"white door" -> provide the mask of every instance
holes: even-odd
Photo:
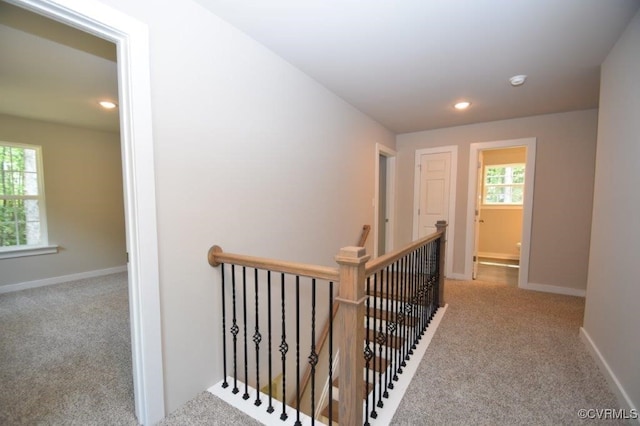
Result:
[[[421,155],[419,164],[420,182],[420,187],[418,213],[418,226],[419,232],[417,237],[421,238],[437,231],[435,225],[437,221],[442,220],[449,222],[449,203],[451,179],[451,152],[442,152],[444,153],[426,154]]]

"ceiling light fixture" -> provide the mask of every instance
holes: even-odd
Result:
[[[518,75],[511,77],[509,80],[510,84],[515,87],[520,86],[524,84],[527,78],[527,75]]]
[[[454,108],[458,110],[464,110],[468,108],[471,104],[470,102],[466,101],[461,101],[463,102],[459,102],[454,105]]]
[[[100,101],[99,104],[101,106],[105,109],[109,109],[108,110],[116,108],[117,106],[118,105],[113,102],[109,101]]]

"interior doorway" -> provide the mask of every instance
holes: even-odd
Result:
[[[118,51],[117,62],[120,98],[121,140],[127,250],[128,254],[129,307],[131,318],[131,340],[133,364],[133,379],[136,417],[141,424],[155,424],[164,417],[164,382],[162,352],[156,210],[151,110],[148,27],[137,20],[99,2],[67,0],[9,0],[10,3],[115,43]]]
[[[468,279],[480,279],[526,287],[528,280],[531,226],[535,172],[535,138],[520,139],[470,144],[468,208],[467,213],[467,227],[465,273]]]
[[[518,281],[522,228],[524,173],[526,169],[526,146],[481,150],[478,154],[478,173],[476,200],[477,219],[475,223],[476,230],[474,253],[473,279],[507,284],[517,286]]]
[[[393,250],[394,244],[393,240],[394,232],[395,200],[395,180],[396,152],[393,150],[381,144],[376,144],[375,181],[374,216],[374,257],[378,257]]]

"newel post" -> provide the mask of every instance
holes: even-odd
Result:
[[[339,407],[339,424],[346,426],[363,425],[363,412],[364,390],[363,381],[364,361],[363,344],[364,340],[365,290],[365,264],[370,258],[363,247],[346,247],[341,249],[335,259],[340,266],[339,270],[340,278],[339,296],[336,298],[340,303],[338,322],[340,340],[339,345],[339,370],[340,384]]]
[[[442,232],[442,236],[440,239],[438,256],[439,262],[438,269],[439,273],[438,284],[438,306],[441,307],[445,305],[444,298],[445,276],[445,265],[446,243],[446,229],[448,225],[446,221],[441,220],[436,222],[436,228],[437,232]]]

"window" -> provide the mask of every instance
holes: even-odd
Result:
[[[27,251],[35,247],[40,248],[48,244],[45,210],[41,149],[37,146],[0,142],[0,255],[17,251]],[[32,254],[43,254],[40,252]]]
[[[525,169],[525,164],[504,164],[502,165],[489,165],[484,167],[483,204],[488,205],[523,205]]]

